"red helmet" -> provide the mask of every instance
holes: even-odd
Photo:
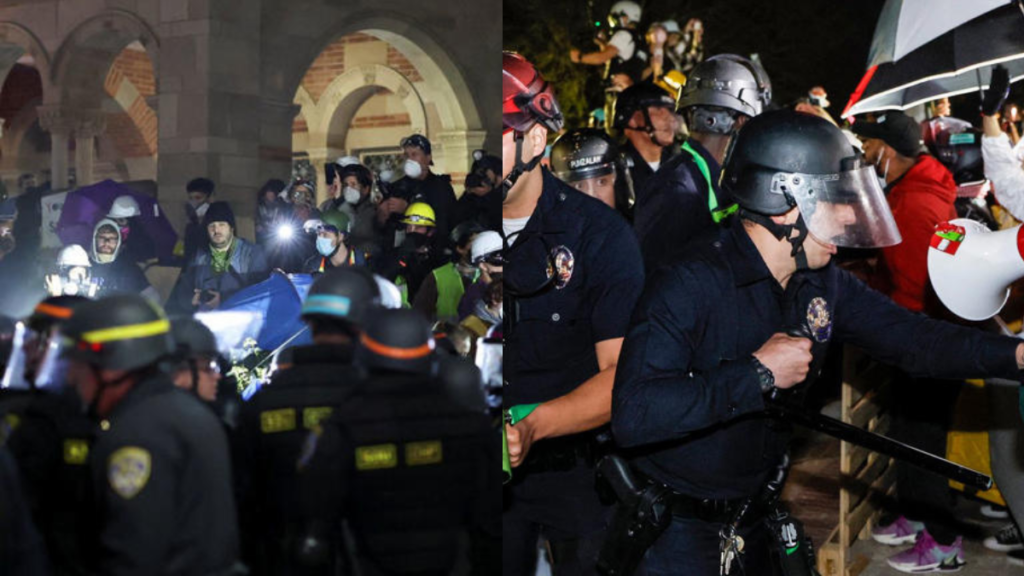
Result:
[[[510,52],[503,52],[503,130],[513,130],[524,133],[538,121],[551,131],[557,132],[562,128],[563,119],[558,103],[550,86],[530,62],[518,54]]]

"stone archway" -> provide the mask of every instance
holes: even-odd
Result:
[[[425,134],[434,144],[433,155],[437,172],[452,174],[457,192],[472,161],[470,152],[482,146],[487,133],[474,96],[460,69],[442,45],[423,27],[405,20],[403,16],[373,12],[351,14],[342,28],[322,36],[318,52],[307,57],[308,66],[291,68],[285,75],[282,84],[300,87],[305,74],[324,51],[340,38],[355,35],[371,36],[388,45],[410,64],[423,81],[409,82],[407,76],[395,85],[396,92],[390,89],[411,110],[423,110],[424,120],[420,123],[411,111],[407,135],[416,132]],[[363,89],[370,84],[354,76],[346,80],[352,88],[360,91],[336,102],[340,107],[338,115],[333,114],[330,130],[337,131],[349,112],[348,107],[367,95]],[[305,105],[303,114],[309,124],[310,154],[325,157],[336,151],[327,145],[318,150],[313,143],[318,141],[309,115],[305,114]],[[385,64],[373,70],[388,70],[383,74],[404,76]],[[318,139],[321,145],[328,143],[328,139]],[[412,107],[413,96],[420,102]],[[315,99],[320,110],[321,97]],[[347,76],[351,71],[346,69],[342,74]],[[293,102],[303,105],[296,97]]]
[[[95,139],[107,131],[104,103],[111,100],[123,107],[116,93],[112,98],[107,89],[111,66],[126,47],[136,42],[142,46],[152,63],[154,70],[159,68],[159,43],[157,35],[143,19],[131,12],[120,10],[109,10],[86,20],[69,33],[58,50],[53,63],[52,82],[58,88],[53,95],[46,95],[40,114],[43,127],[49,131],[53,142],[52,173],[54,189],[61,189],[67,185],[67,170],[66,145],[69,138],[75,137],[75,164],[79,184],[87,184],[93,182],[93,168],[95,160]]]

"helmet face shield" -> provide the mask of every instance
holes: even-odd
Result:
[[[794,200],[810,233],[820,240],[837,246],[851,248],[875,248],[891,246],[900,243],[902,239],[872,166],[866,166],[831,174],[776,173],[772,180],[770,192],[786,195]]]
[[[67,383],[66,374],[68,369],[69,361],[64,351],[68,341],[55,331],[48,340],[46,346],[41,350],[42,358],[35,376],[34,384],[37,389],[55,393],[62,391]]]
[[[22,322],[18,322],[15,326],[10,353],[5,362],[5,370],[0,383],[0,389],[17,389],[24,390],[30,387],[25,377],[26,367],[29,361],[29,348],[35,348],[39,342],[39,336]]]

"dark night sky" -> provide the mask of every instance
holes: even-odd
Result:
[[[865,70],[868,52],[876,21],[885,0],[793,0],[785,3],[754,0],[691,1],[687,0],[651,0],[639,3],[645,8],[641,29],[653,22],[673,17],[683,26],[689,17],[699,17],[704,21],[706,55],[729,52],[747,55],[758,52],[773,83],[774,101],[785,104],[802,95],[814,84],[825,85],[832,103],[831,112],[838,116]],[[504,43],[506,48],[515,49],[536,60],[550,80],[557,83],[560,75],[573,75],[572,71],[552,58],[557,54],[561,57],[570,38],[586,33],[588,4],[585,0],[516,0],[504,2]],[[612,2],[608,0],[594,0],[591,11],[595,19],[604,19]],[[599,67],[587,67],[590,91],[595,86],[593,78],[599,75]],[[558,44],[559,28],[569,34]]]

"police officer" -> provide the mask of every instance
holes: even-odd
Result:
[[[627,165],[616,144],[604,131],[590,128],[569,130],[557,139],[551,149],[551,169],[559,179],[580,191],[599,200],[620,212],[627,220],[631,220],[634,197],[634,190]]]
[[[373,576],[408,574],[446,576],[470,554],[464,544],[466,531],[471,533],[473,551],[492,549],[491,554],[474,554],[473,574],[501,574],[495,551],[498,535],[490,535],[488,545],[481,545],[479,526],[487,517],[499,485],[486,486],[488,454],[496,451],[493,431],[480,405],[469,409],[434,372],[437,359],[428,322],[419,313],[409,310],[380,310],[368,322],[357,350],[359,362],[369,370],[368,380],[343,384],[349,396],[321,429],[314,429],[298,465],[303,481],[300,493],[307,496],[309,525],[324,527],[335,543],[343,518],[351,530],[347,554],[351,572]]]
[[[0,422],[0,566],[4,566],[4,573],[11,576],[31,576],[50,573],[42,540],[32,520],[27,504],[27,498],[22,491],[15,462],[4,446],[3,425]]]
[[[649,270],[671,263],[684,253],[684,247],[688,241],[705,234],[714,234],[716,226],[735,206],[730,198],[718,187],[723,162],[731,140],[746,122],[766,109],[771,100],[771,84],[760,65],[740,56],[723,54],[708,59],[698,65],[684,87],[678,103],[690,130],[690,137],[682,146],[682,152],[662,166],[639,195],[636,209],[635,228],[644,257],[645,268]]]
[[[533,574],[538,534],[551,542],[557,571],[567,574],[591,574],[603,526],[604,511],[595,493],[592,463],[596,450],[596,430],[608,421],[610,391],[629,314],[641,290],[643,275],[639,252],[626,222],[610,208],[568,186],[537,165],[544,151],[548,133],[560,130],[563,120],[551,88],[529,62],[515,53],[503,54],[503,191],[503,226],[508,245],[504,289],[508,299],[504,407],[539,404],[530,415],[507,430],[512,465],[521,468],[506,495],[503,522],[504,575]]]
[[[626,141],[623,151],[631,163],[630,172],[637,195],[645,193],[647,184],[652,176],[673,156],[679,152],[673,144],[678,125],[675,113],[676,100],[663,89],[650,83],[643,83],[632,86],[621,93],[618,97],[615,108],[614,127],[621,131]]]
[[[911,374],[952,378],[998,376],[1018,379],[1024,363],[1024,346],[1019,340],[992,335],[911,314],[830,262],[838,247],[888,246],[901,240],[876,178],[838,128],[821,118],[792,111],[776,111],[753,118],[740,133],[726,169],[725,189],[739,202],[739,220],[712,239],[695,244],[685,259],[653,276],[635,313],[625,342],[613,392],[612,429],[618,445],[645,448],[633,464],[648,479],[671,489],[664,503],[673,514],[670,525],[645,555],[646,574],[676,574],[683,564],[691,575],[721,574],[720,531],[745,499],[758,496],[771,472],[782,466],[789,434],[781,424],[764,416],[765,393],[802,395],[801,382],[813,382],[831,342],[856,344],[881,361],[898,365]],[[772,574],[771,556],[793,559],[765,528],[764,518],[772,513],[755,505],[740,521],[738,535],[746,542],[729,574]]]
[[[89,455],[98,512],[99,574],[231,574],[237,558],[238,540],[227,439],[215,416],[191,395],[174,387],[161,365],[174,350],[169,321],[157,305],[137,295],[119,295],[81,304],[62,329],[66,341],[67,377],[99,427],[96,443]]]
[[[54,366],[60,336],[57,331],[73,314],[76,307],[89,300],[79,296],[49,297],[37,305],[21,329],[20,350],[15,352],[6,381],[17,385],[0,391],[0,413],[6,412],[2,420],[11,431],[7,446],[21,473],[26,502],[45,541],[53,570],[58,574],[79,574],[82,566],[88,565],[94,555],[90,540],[94,533],[91,482],[88,458],[94,435],[94,423],[81,413],[81,406],[73,391],[66,388],[63,374]]]
[[[380,297],[376,282],[365,268],[346,267],[327,271],[314,282],[302,306],[302,318],[310,328],[314,344],[286,350],[279,360],[280,371],[272,377],[271,384],[260,389],[243,408],[237,444],[237,454],[244,548],[247,562],[257,574],[290,574],[313,562],[302,546],[303,538],[295,464],[307,433],[347,400],[363,377],[353,365],[354,350],[364,321],[377,310]]]

